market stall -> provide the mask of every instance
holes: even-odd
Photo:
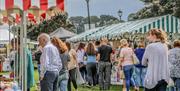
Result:
[[[63,11],[64,11],[64,0],[38,0],[40,1],[32,0],[0,0],[0,13],[2,13],[1,17],[4,22],[8,22],[9,26],[8,24],[9,27],[11,23],[14,26],[18,25],[20,28],[16,33],[17,38],[20,38],[20,51],[17,52],[21,54],[17,57],[14,57],[17,59],[13,61],[16,62],[16,60],[22,60],[24,61],[19,61],[18,65],[15,66],[19,66],[18,69],[14,69],[16,68],[12,69],[20,71],[16,74],[20,75],[17,77],[14,76],[15,73],[13,74],[0,75],[1,78],[0,79],[1,80],[0,85],[0,90],[2,90],[4,91],[4,88],[7,87],[8,91],[14,89],[14,85],[20,89],[18,90],[13,90],[16,91],[27,91],[27,62],[26,51],[23,49],[27,48],[27,21],[28,23],[27,14],[28,16],[29,12],[34,13],[36,13],[38,21],[36,22],[40,22],[40,15],[43,13],[47,13],[48,8],[56,7]],[[39,8],[35,10],[29,8],[35,7],[34,6],[40,7]],[[3,39],[5,37],[7,37],[3,35]],[[9,43],[10,39],[10,37],[8,40]],[[10,17],[11,19],[13,21],[10,21]],[[3,85],[9,85],[7,86],[3,87],[5,86]],[[13,48],[12,53],[14,50]],[[12,76],[13,80],[11,78]],[[15,72],[17,71],[13,71]],[[52,4],[49,4],[50,3]]]
[[[65,29],[61,27],[57,29],[49,35],[51,36],[49,37],[56,37],[62,39],[60,40],[65,40],[72,37],[76,35],[76,34]]]
[[[110,40],[118,40],[122,38],[126,38],[132,41],[134,38],[138,40],[139,39],[145,35],[149,30],[153,28],[157,28],[162,29],[168,33],[168,39],[170,40],[174,40],[176,38],[180,38],[180,19],[175,17],[171,15],[165,15],[163,16],[155,17],[144,19],[132,21],[122,22],[124,23],[115,24],[108,26],[106,26],[102,28],[98,28],[90,30],[78,35],[73,37],[67,40],[75,42],[81,41],[85,41],[98,40],[101,38],[105,37],[109,39]],[[94,34],[93,30],[97,30],[95,32]]]

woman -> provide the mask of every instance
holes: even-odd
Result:
[[[86,50],[87,58],[87,63],[86,67],[88,78],[88,82],[89,86],[93,86],[94,85],[95,87],[96,81],[96,72],[97,74],[96,70],[97,72],[96,65],[96,50],[94,45],[92,44],[94,43],[88,43]]]
[[[77,91],[78,86],[77,88],[76,76],[78,64],[77,59],[77,55],[75,50],[73,49],[71,49],[71,47],[70,43],[66,42],[66,46],[67,46],[70,58],[70,62],[68,64],[69,75],[68,86],[68,91],[71,91],[71,82],[72,82],[75,89]]]
[[[170,75],[172,79],[173,79],[175,83],[175,87],[177,88],[177,91],[180,91],[180,40],[175,40],[174,43],[174,48],[170,50],[169,51],[169,58],[168,58],[170,63],[172,64],[171,68],[170,69]]]
[[[77,50],[77,60],[79,65],[79,69],[83,78],[83,80],[86,80],[86,76],[87,72],[86,69],[86,65],[84,61],[85,57],[85,49],[84,51],[85,44],[81,43],[80,43]]]
[[[168,58],[168,48],[166,44],[166,33],[163,31],[159,29],[151,29],[148,33],[147,39],[151,42],[146,48],[143,58],[142,63],[145,66],[147,66],[147,70],[144,82],[145,90],[146,91],[166,91],[167,84],[170,79],[170,74]]]
[[[144,43],[140,42],[138,45],[138,47],[139,48],[135,49],[135,53],[140,62],[138,62],[140,63],[135,65],[135,70],[136,76],[135,77],[135,81],[138,86],[143,86],[144,83],[143,82],[145,77],[146,71],[147,70],[145,66],[142,65],[142,58],[144,54],[145,50],[145,48]]]
[[[122,48],[120,54],[120,60],[119,64],[120,62],[119,66],[121,66],[124,72],[126,85],[126,91],[129,91],[130,89],[130,84],[132,81],[132,85],[135,85],[133,80],[131,80],[131,79],[133,72],[133,68],[134,66],[133,61],[132,57],[133,59],[133,53],[134,55],[133,49],[129,47],[129,45],[126,39],[122,39],[120,42],[122,46]]]
[[[68,52],[68,48],[67,48],[66,44],[59,39],[55,37],[53,37],[51,41],[53,45],[55,45],[59,51],[61,60],[62,60],[62,68],[59,73],[58,82],[58,84],[60,91],[67,91],[68,79],[69,79],[68,70],[68,63],[70,60]]]

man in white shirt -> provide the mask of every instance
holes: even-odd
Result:
[[[40,70],[41,70],[40,76],[41,82],[40,81],[41,87],[41,91],[57,91],[57,83],[59,72],[62,68],[62,64],[59,54],[58,50],[55,46],[51,44],[49,35],[45,33],[43,33],[38,36],[39,45],[42,46],[43,50],[42,49],[42,54],[40,60],[41,66]]]

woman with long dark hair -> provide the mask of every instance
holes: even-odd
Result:
[[[88,79],[88,83],[91,87],[92,86],[96,84],[96,75],[97,71],[96,66],[96,54],[95,45],[94,47],[93,43],[88,43],[86,50],[87,58],[87,63],[86,67]]]
[[[80,43],[77,50],[77,60],[79,67],[80,72],[83,78],[83,80],[87,81],[86,80],[87,73],[86,69],[86,65],[84,61],[85,59],[85,51],[84,47],[85,49],[85,44],[84,43]]]

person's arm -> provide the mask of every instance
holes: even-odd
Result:
[[[120,67],[122,67],[122,63],[124,60],[124,52],[121,48],[120,55],[118,65]]]
[[[147,47],[143,56],[142,61],[142,65],[147,66],[148,64],[148,57],[150,54],[149,55],[150,50],[149,49],[151,48]]]
[[[41,68],[41,73],[40,74],[41,80],[42,80],[45,74],[47,66],[48,66],[49,62],[49,49],[48,48],[44,48],[44,49],[41,56],[42,56],[41,59],[42,57],[41,61],[41,65],[40,68],[41,66],[40,70]]]
[[[96,51],[97,52],[96,55],[96,60],[99,61],[100,59],[100,47],[98,47]]]
[[[72,57],[73,57],[77,67],[78,67],[77,54],[75,50],[71,50],[72,52],[71,51]]]

